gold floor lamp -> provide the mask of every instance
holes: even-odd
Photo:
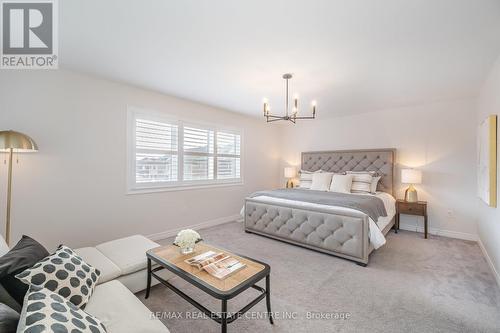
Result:
[[[38,147],[32,138],[22,133],[10,130],[6,131],[0,131],[0,152],[8,152],[8,173],[7,196],[6,221],[5,238],[7,244],[10,245],[10,223],[11,205],[12,181],[13,153],[32,152],[38,151]]]

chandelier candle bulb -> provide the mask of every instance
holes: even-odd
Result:
[[[268,107],[268,101],[265,97],[263,100],[263,108],[264,116],[266,115]]]

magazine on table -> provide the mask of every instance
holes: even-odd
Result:
[[[235,258],[228,255],[222,252],[207,251],[199,255],[189,259],[185,260],[185,262],[192,266],[194,266],[201,270],[205,270],[209,274],[219,279],[223,279],[238,271],[246,266],[246,265]]]

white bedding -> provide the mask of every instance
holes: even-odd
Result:
[[[381,199],[384,203],[386,209],[387,215],[386,217],[380,217],[376,223],[369,217],[369,238],[372,245],[377,249],[384,245],[386,241],[385,237],[381,231],[386,227],[395,215],[396,211],[395,205],[396,199],[391,195],[384,192],[378,192],[373,195]],[[339,210],[343,210],[347,212],[356,210],[350,208],[338,207],[334,207],[326,205],[317,204],[300,201],[269,197],[267,196],[260,196],[252,198],[252,199],[271,204],[274,203],[291,204],[310,209],[319,208],[327,210],[332,209]],[[244,206],[240,213],[244,217]],[[370,195],[368,194],[358,194],[361,195]]]

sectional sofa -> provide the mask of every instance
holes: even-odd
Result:
[[[85,261],[101,271],[101,275],[93,294],[85,308],[85,311],[101,320],[109,333],[168,333],[169,331],[159,320],[152,316],[150,310],[133,294],[146,288],[147,264],[145,252],[160,245],[142,236],[136,235],[100,244],[95,247],[86,247],[75,250]],[[8,252],[9,248],[0,235],[0,257]],[[163,278],[170,278],[166,274]]]

